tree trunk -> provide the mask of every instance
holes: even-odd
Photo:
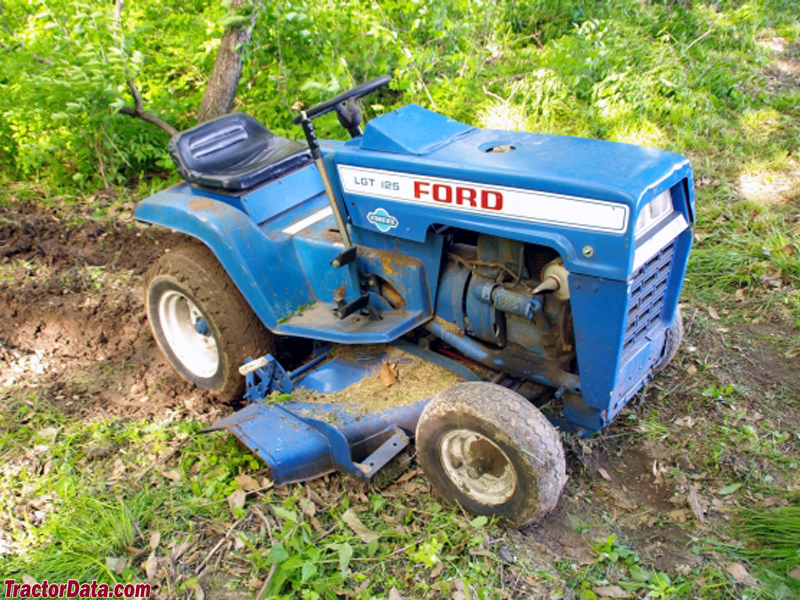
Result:
[[[212,73],[206,88],[198,113],[197,121],[200,123],[226,114],[231,111],[242,70],[241,54],[235,49],[249,42],[252,34],[253,22],[243,24],[239,24],[226,28],[216,57]],[[233,0],[230,7],[232,13],[245,4],[245,0]]]

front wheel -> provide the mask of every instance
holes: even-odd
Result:
[[[146,310],[155,339],[169,361],[184,378],[201,388],[209,390],[222,400],[227,401],[242,398],[245,383],[237,368],[249,357],[256,358],[273,351],[275,346],[274,337],[262,324],[211,251],[201,245],[185,245],[174,249],[160,258],[146,276]]]
[[[653,368],[654,372],[659,372],[664,370],[677,354],[680,345],[683,339],[684,333],[683,320],[679,307],[675,313],[673,321],[667,331],[665,344],[662,357],[659,361]]]
[[[418,422],[416,435],[418,460],[435,493],[446,501],[456,503],[474,514],[501,517],[515,527],[521,527],[538,520],[555,507],[566,480],[566,470],[563,448],[557,431],[529,401],[507,388],[486,382],[457,384],[433,397]]]

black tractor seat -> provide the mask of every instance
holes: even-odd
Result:
[[[255,119],[243,113],[234,113],[201,124],[179,133],[170,139],[169,150],[179,172],[187,181],[211,188],[230,190],[243,190],[279,177],[312,160],[306,144],[287,139],[274,134]]]

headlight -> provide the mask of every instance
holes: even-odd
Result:
[[[670,192],[668,189],[657,196],[642,208],[636,223],[635,234],[638,237],[656,224],[672,211],[672,201]]]

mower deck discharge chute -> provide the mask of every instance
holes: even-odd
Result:
[[[587,436],[602,429],[676,352],[683,330],[677,306],[691,244],[694,203],[691,166],[685,158],[664,151],[604,141],[473,128],[412,104],[374,119],[362,130],[358,99],[390,82],[383,76],[301,113],[295,122],[302,126],[306,145],[280,138],[246,115],[232,114],[180,133],[171,140],[170,150],[185,181],[138,203],[136,218],[187,233],[199,242],[167,252],[148,273],[146,305],[154,336],[170,361],[185,378],[225,399],[246,396],[249,406],[211,428],[229,430],[265,460],[277,485],[309,479],[336,470],[366,481],[416,438],[418,461],[436,493],[478,514],[500,515],[518,527],[539,518],[555,505],[565,480],[564,453],[555,427]],[[302,366],[287,374],[274,358],[276,335],[315,339],[315,352]],[[312,120],[333,110],[352,137],[348,142],[318,141]],[[416,377],[412,365],[435,365],[439,371]]]

